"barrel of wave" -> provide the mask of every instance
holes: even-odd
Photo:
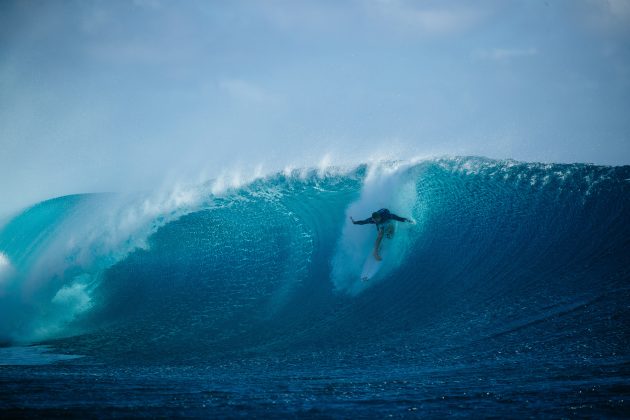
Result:
[[[351,215],[356,219],[369,217],[373,212],[381,208],[387,208],[399,215],[417,220],[421,211],[416,185],[418,165],[388,162],[374,164],[369,167],[362,187],[359,199],[349,205],[346,211],[346,220],[339,235],[332,260],[332,281],[336,290],[353,295],[357,295],[367,288],[386,279],[388,274],[405,260],[420,225],[399,227],[392,239],[384,239],[385,254],[379,268],[370,281],[362,281],[361,274],[367,258],[373,258],[372,254],[377,233],[373,225],[356,226],[350,220]]]

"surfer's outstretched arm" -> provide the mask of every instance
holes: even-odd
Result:
[[[350,218],[353,224],[361,225],[368,224],[373,224],[375,223],[373,219],[371,217],[367,219],[358,221],[355,221],[351,216]]]
[[[379,229],[377,237],[375,243],[373,254],[375,259],[379,261],[383,260],[379,254],[379,250],[381,242],[382,241],[384,232],[383,229]]]
[[[396,215],[392,213],[390,213],[390,217],[395,220],[401,222],[411,222],[411,220],[410,219],[401,217]]]

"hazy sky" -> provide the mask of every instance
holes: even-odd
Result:
[[[90,0],[42,1],[0,1],[0,214],[41,199],[76,192],[146,188],[159,184],[166,178],[212,176],[233,168],[270,170],[287,165],[316,165],[327,153],[332,161],[348,162],[370,158],[441,154],[471,154],[531,161],[630,164],[630,0],[414,1],[397,0],[243,1]]]

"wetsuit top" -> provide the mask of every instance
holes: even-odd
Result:
[[[367,219],[359,221],[352,222],[359,225],[370,224],[375,224],[377,229],[380,230],[383,226],[385,224],[391,220],[395,220],[401,222],[405,222],[409,220],[398,216],[392,213],[387,209],[379,209],[376,213],[380,214],[381,220],[379,223],[375,222],[373,218],[371,217]]]

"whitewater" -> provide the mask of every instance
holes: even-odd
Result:
[[[0,226],[0,408],[9,414],[61,416],[69,405],[77,417],[101,408],[116,416],[142,415],[227,416],[388,416],[467,414],[506,417],[624,416],[628,406],[630,362],[630,167],[522,162],[474,157],[444,157],[410,161],[396,160],[355,165],[294,168],[249,178],[229,177],[152,192],[82,194],[51,198],[19,211]],[[349,222],[384,207],[417,223],[399,225],[378,275],[364,283],[360,278],[362,265],[371,252],[376,234],[373,226],[357,226]]]

